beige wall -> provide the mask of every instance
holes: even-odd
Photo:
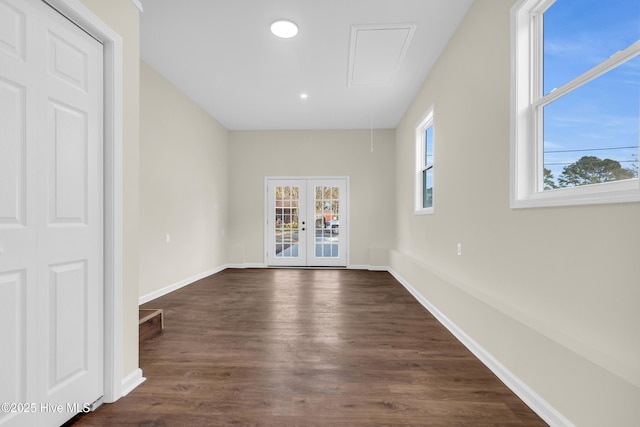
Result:
[[[636,425],[640,422],[640,309],[640,290],[637,267],[640,251],[640,204],[631,204],[514,210],[509,207],[510,8],[514,1],[486,0],[475,2],[396,130],[396,212],[397,246],[391,255],[391,267],[499,361],[570,420],[579,426]],[[413,197],[414,127],[423,113],[433,104],[435,108],[435,215],[413,216]],[[456,243],[462,243],[463,256],[456,255]]]
[[[123,168],[122,172],[123,184],[123,274],[122,305],[123,349],[122,364],[123,376],[127,377],[138,368],[138,236],[139,214],[139,64],[139,12],[129,0],[82,0],[83,3],[105,23],[123,38]]]
[[[218,122],[202,110],[160,75],[145,63],[141,61],[141,130],[140,153],[140,278],[139,295],[145,296],[189,278],[222,266],[226,263],[226,240],[225,236],[227,204],[227,154],[228,133]],[[164,239],[170,234],[170,244]]]
[[[394,130],[374,130],[374,152],[370,150],[372,133],[368,130],[331,131],[231,131],[229,149],[229,263],[234,264],[264,264],[264,176],[350,176],[350,263],[356,265],[387,266],[387,254],[393,243],[393,184]]]

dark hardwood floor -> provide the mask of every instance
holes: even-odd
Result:
[[[148,303],[145,307],[164,309],[164,333],[141,343],[140,364],[147,381],[116,403],[103,405],[96,412],[77,418],[74,426],[315,426],[536,426],[547,425],[521,401],[441,325],[389,273],[350,270],[273,269],[249,269],[224,271]]]

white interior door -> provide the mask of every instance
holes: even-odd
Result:
[[[0,0],[0,343],[0,401],[7,404],[0,413],[0,426],[58,426],[102,396],[103,382],[103,250],[102,45],[89,36],[40,0]]]
[[[267,179],[267,206],[266,225],[267,229],[266,250],[267,265],[274,266],[347,266],[348,240],[347,190],[348,186],[347,178],[314,178],[312,179]]]

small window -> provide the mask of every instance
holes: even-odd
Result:
[[[591,0],[521,0],[512,11],[512,58],[514,62],[512,84],[512,207],[546,206],[640,201],[640,185],[638,179],[638,161],[640,133],[640,7],[637,0],[610,0],[606,2]]]
[[[433,109],[430,109],[421,120],[416,127],[416,178],[415,213],[420,214],[428,214],[434,212],[434,138],[433,115]]]

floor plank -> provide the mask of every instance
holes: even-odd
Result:
[[[79,417],[71,424],[75,426],[224,426],[228,425],[275,426],[540,426],[547,425],[524,404],[438,322],[389,273],[350,270],[277,269],[224,270],[147,304],[164,310],[165,329],[162,334],[140,343],[140,365],[148,381],[114,404],[105,404],[93,413]]]

